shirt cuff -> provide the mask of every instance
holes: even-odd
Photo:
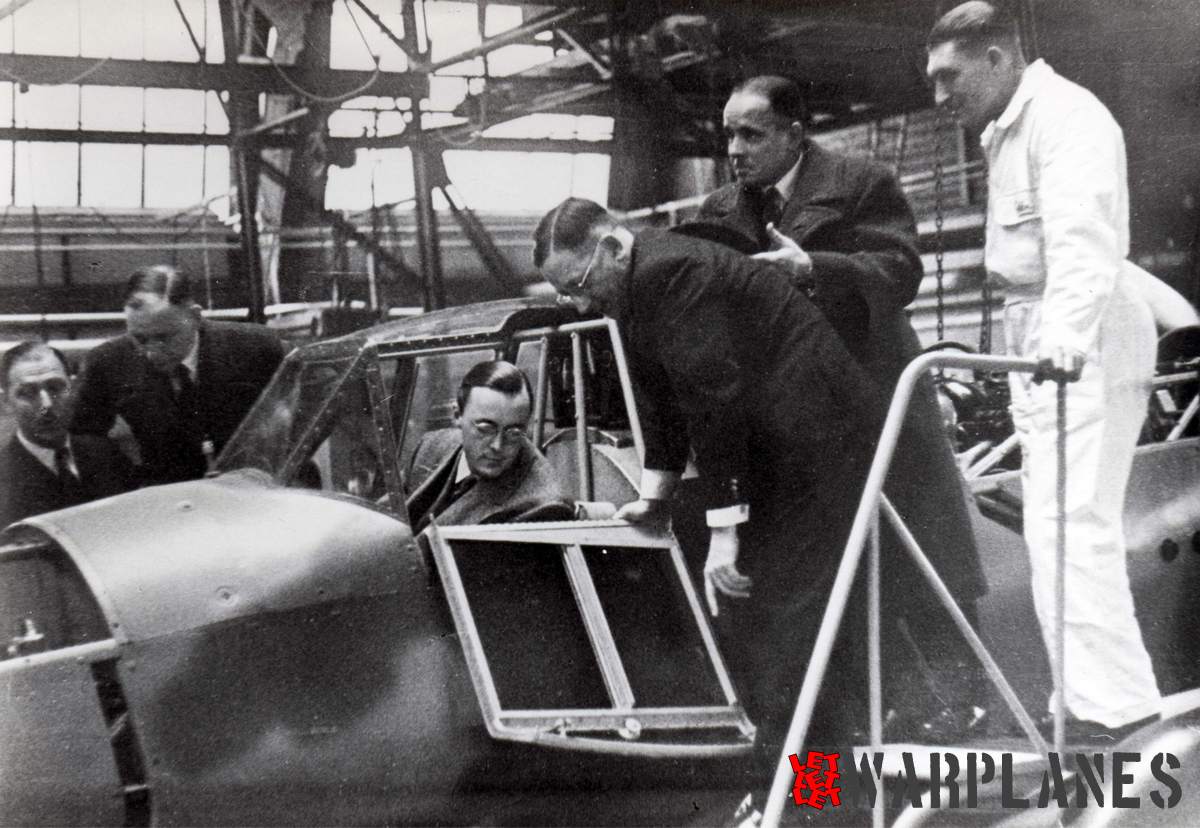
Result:
[[[678,472],[675,472],[646,468],[641,473],[639,492],[639,498],[646,500],[669,500],[673,494],[680,476]]]
[[[749,521],[749,504],[734,504],[736,505],[706,511],[706,523],[709,528],[731,527]]]

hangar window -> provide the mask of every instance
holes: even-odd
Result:
[[[754,728],[743,714],[673,537],[650,534],[619,522],[572,523],[429,528],[428,536],[489,732],[494,738],[539,743],[567,742],[581,749],[635,755],[652,751],[736,752],[749,747]]]
[[[71,558],[56,544],[32,529],[7,534],[9,542],[0,546],[0,661],[107,639],[112,636],[99,605]]]

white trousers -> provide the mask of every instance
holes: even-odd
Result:
[[[1072,716],[1114,728],[1160,712],[1161,699],[1135,614],[1127,569],[1123,525],[1123,506],[1136,443],[1146,411],[1155,362],[1156,334],[1150,311],[1129,280],[1119,280],[1101,324],[1098,346],[1089,355],[1080,381],[1067,385],[1067,435],[1065,625],[1065,706]],[[1034,603],[1052,665],[1054,661],[1055,565],[1057,529],[1057,384],[1050,382],[1034,385],[1029,374],[1011,374],[1012,412],[1023,455],[1024,534],[1030,552]],[[1023,357],[1037,356],[1042,301],[1010,298],[1004,314],[1008,353]]]

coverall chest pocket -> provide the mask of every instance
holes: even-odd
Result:
[[[1012,285],[1036,284],[1044,281],[1044,246],[1041,217],[1036,189],[1025,188],[991,196],[985,256],[988,271]]]

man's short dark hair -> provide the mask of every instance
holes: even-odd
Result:
[[[540,269],[554,248],[576,250],[583,246],[598,225],[611,220],[605,208],[591,200],[571,197],[566,199],[542,218],[535,231],[534,265]]]
[[[939,18],[931,30],[927,40],[927,48],[931,49],[944,43],[952,42],[961,47],[977,49],[993,45],[1003,45],[1012,46],[1019,43],[1019,31],[1016,19],[1004,3],[991,0],[971,0],[953,7]]]
[[[154,265],[136,269],[127,282],[122,302],[127,303],[134,294],[142,292],[149,292],[164,298],[171,304],[186,307],[190,306],[193,302],[191,283],[189,277],[182,271],[170,265]]]
[[[7,392],[10,384],[9,376],[12,368],[16,363],[43,350],[50,352],[58,359],[66,374],[70,377],[70,367],[64,355],[57,349],[40,340],[25,340],[10,348],[0,358],[0,391]]]
[[[465,409],[472,388],[488,388],[510,396],[517,396],[523,389],[532,404],[533,394],[528,378],[522,370],[511,363],[501,360],[481,362],[472,367],[462,379],[457,396],[458,411],[460,416]]]
[[[808,125],[808,108],[803,92],[798,84],[786,77],[771,75],[763,75],[749,78],[741,82],[732,90],[731,95],[742,93],[756,95],[764,98],[768,102],[772,112],[792,122],[798,122],[804,125]]]

